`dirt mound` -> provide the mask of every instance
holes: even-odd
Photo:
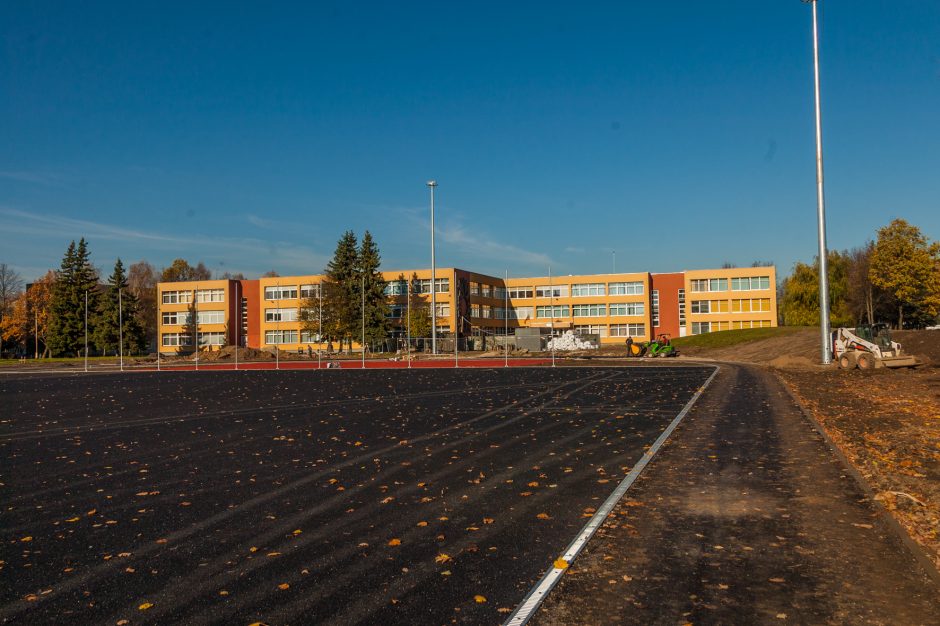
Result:
[[[225,346],[220,350],[200,352],[200,360],[213,361],[234,361],[235,355],[235,346]],[[272,360],[275,358],[273,353],[267,351],[240,347],[238,350],[238,357],[240,361],[249,361]]]
[[[800,367],[811,366],[820,361],[820,341],[819,330],[807,327],[788,334],[722,348],[706,349],[702,348],[690,349],[680,348],[680,354],[693,357],[698,356],[713,359],[767,364],[784,367]]]
[[[784,354],[773,359],[767,362],[767,364],[777,368],[794,369],[805,369],[819,366],[817,364],[807,357]]]
[[[912,331],[896,331],[892,332],[892,338],[901,344],[904,351],[917,357],[924,362],[936,366],[940,365],[940,330],[914,330]]]

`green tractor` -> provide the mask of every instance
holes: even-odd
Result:
[[[663,333],[653,340],[642,344],[642,356],[651,357],[677,357],[679,353],[677,349],[672,345],[668,334]]]

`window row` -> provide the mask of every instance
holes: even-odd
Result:
[[[759,276],[755,277],[748,277],[730,278],[731,289],[735,291],[750,290],[765,290],[770,289],[769,276]],[[729,278],[714,278],[712,279],[694,279],[690,281],[691,292],[715,292],[728,291],[729,287]]]
[[[692,322],[692,334],[695,335],[728,330],[754,328],[765,328],[773,326],[771,320],[754,320],[752,321],[722,321],[700,322]]]
[[[225,312],[220,310],[214,310],[212,311],[197,311],[197,323],[201,325],[206,324],[225,324]],[[162,312],[162,325],[185,325],[190,323],[190,313],[186,311],[178,312]]]
[[[642,295],[644,291],[644,283],[640,281],[632,281],[630,282],[593,283],[546,285],[534,287],[529,286],[508,288],[508,297],[513,299],[567,297],[582,297],[612,295]]]
[[[746,312],[771,312],[771,301],[768,297],[761,299],[744,299],[722,300],[692,300],[690,309],[691,313],[707,314],[712,313],[726,313],[731,312],[735,313]]]
[[[388,307],[387,317],[393,319],[399,319],[407,317],[408,305],[399,305],[395,304]],[[437,317],[450,317],[450,305],[445,303],[436,304]]]
[[[162,333],[161,343],[163,347],[191,346],[193,338],[192,333]],[[199,345],[203,346],[208,345],[212,345],[219,346],[226,345],[226,338],[224,332],[198,332]]]

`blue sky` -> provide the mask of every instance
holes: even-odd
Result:
[[[159,267],[180,256],[219,271],[307,273],[320,272],[344,229],[373,231],[388,269],[430,266],[427,179],[438,179],[437,227],[438,263],[497,274],[538,275],[608,272],[614,250],[619,271],[669,271],[772,259],[785,274],[797,259],[811,260],[816,247],[810,8],[797,0],[618,3],[327,3],[2,3],[0,16],[0,258],[29,279],[58,264],[70,238],[89,238],[94,262],[107,269],[118,255],[128,263],[145,258]],[[940,3],[933,0],[823,0],[820,6],[825,160],[830,248],[858,246],[894,217],[903,217],[940,239]]]

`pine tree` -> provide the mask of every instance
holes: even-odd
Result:
[[[138,312],[138,300],[129,289],[122,261],[118,259],[108,283],[108,289],[99,302],[95,317],[93,340],[96,348],[104,354],[117,354],[120,350],[120,340],[123,333],[123,354],[139,353],[145,346],[144,332],[137,318]]]
[[[50,325],[48,339],[48,347],[53,355],[80,355],[84,347],[85,327],[85,298],[87,293],[89,314],[97,309],[97,273],[91,265],[86,241],[82,238],[77,246],[73,239],[68,248],[57,275],[50,306]],[[89,328],[89,334],[94,329]]]
[[[380,271],[381,257],[377,246],[369,231],[365,231],[358,253],[358,268],[360,276],[359,290],[364,289],[365,310],[362,312],[362,291],[360,291],[360,315],[364,315],[366,341],[371,343],[384,341],[388,337],[389,331],[388,313],[389,308],[385,292],[386,282]]]
[[[180,355],[190,354],[198,350],[198,324],[196,296],[195,290],[192,293],[192,299],[187,310],[186,321],[183,325],[180,332],[180,337],[177,352]]]
[[[328,264],[325,272],[329,282],[333,284],[333,288],[324,291],[324,308],[334,312],[337,331],[340,342],[340,349],[345,338],[347,345],[351,348],[352,337],[357,335],[360,317],[358,261],[357,239],[353,231],[346,231],[338,242],[332,259]]]

